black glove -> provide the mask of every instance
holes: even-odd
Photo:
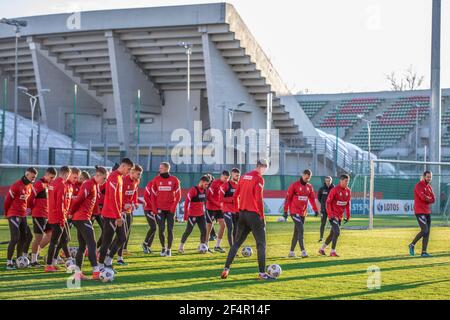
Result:
[[[347,224],[349,220],[350,219],[344,218],[344,224]]]
[[[284,219],[287,220],[288,214],[286,211],[283,215]]]
[[[319,216],[319,212],[317,211],[315,211],[315,217],[318,217]]]

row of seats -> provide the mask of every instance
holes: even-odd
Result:
[[[367,115],[381,104],[382,100],[381,99],[367,98],[359,99],[345,100],[338,104],[336,108],[329,110],[325,116],[317,125],[318,127],[323,128],[329,128],[336,127],[336,120],[338,120],[338,124],[341,129],[347,130],[353,127],[359,120],[358,115]]]
[[[383,112],[381,117],[374,120],[371,127],[371,147],[373,151],[380,151],[395,144],[407,135],[410,131],[414,129],[417,121],[421,121],[429,116],[430,106],[430,102],[429,97],[425,96],[414,96],[416,97],[400,98],[393,103]],[[368,145],[368,134],[366,125],[360,132],[350,139],[350,142],[354,143],[367,151]]]
[[[327,101],[311,101],[305,102],[304,101],[300,102],[300,104],[301,107],[309,118],[311,119],[329,102]]]

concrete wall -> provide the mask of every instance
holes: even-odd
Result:
[[[45,95],[45,104],[47,113],[48,127],[63,133],[67,132],[66,115],[73,112],[74,100],[74,83],[70,78],[51,63],[41,53],[37,53],[37,61],[41,75],[41,79],[40,80],[43,88],[46,88],[51,90],[50,94]],[[102,105],[85,92],[82,88],[78,87],[77,98],[77,113],[94,114],[102,114]]]
[[[203,34],[203,45],[207,86],[207,91],[209,115],[211,123],[211,127],[223,130],[229,127],[228,117],[227,113],[222,106],[233,109],[240,103],[244,101],[246,105],[239,109],[245,110],[246,113],[235,112],[233,118],[234,122],[241,122],[241,128],[246,129],[253,128],[257,129],[266,127],[264,110],[260,108],[231,68],[226,62],[215,45],[211,40],[208,34]]]

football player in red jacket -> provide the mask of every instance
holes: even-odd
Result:
[[[58,270],[56,266],[61,241],[65,243],[68,236],[67,219],[67,211],[70,205],[68,198],[71,198],[71,192],[70,183],[67,181],[71,173],[71,168],[64,166],[59,169],[59,176],[50,183],[48,187],[48,223],[51,229],[51,237],[47,255],[47,259],[46,263],[45,272],[54,272]],[[68,251],[64,253],[68,257],[70,257],[70,253]],[[66,250],[65,246],[62,250]]]
[[[71,168],[71,173],[67,182],[66,198],[67,204],[66,203],[67,210],[69,207],[72,200],[76,198],[81,187],[80,177],[81,175],[81,169],[74,167]],[[57,252],[60,252],[61,248],[63,250],[61,256],[67,259],[72,257],[66,255],[67,252],[69,252],[69,244],[71,240],[70,230],[72,226],[72,222],[71,219],[67,219],[65,228],[68,230],[66,232],[67,236],[62,238],[57,249]]]
[[[205,208],[207,188],[210,181],[208,176],[202,176],[197,186],[193,186],[189,191],[186,197],[184,205],[184,221],[187,221],[186,229],[182,237],[178,252],[184,255],[184,247],[187,240],[189,236],[192,232],[196,223],[198,225],[200,232],[200,243],[206,246],[206,227]]]
[[[422,238],[422,250],[421,257],[430,257],[431,255],[427,253],[427,248],[430,234],[431,222],[431,212],[430,205],[435,202],[435,195],[431,186],[432,176],[432,171],[425,171],[420,182],[415,185],[414,192],[414,212],[420,228],[421,230],[416,236],[412,242],[409,246],[409,251],[411,256],[414,256],[415,252],[414,251],[416,243]]]
[[[152,188],[151,203],[153,207],[153,212],[156,212],[157,216],[156,215],[159,231],[159,237],[162,248],[160,256],[171,256],[171,249],[173,241],[173,236],[174,218],[178,204],[181,198],[181,189],[179,180],[174,176],[170,175],[170,164],[166,162],[161,162],[159,169],[160,175],[155,177],[153,181]],[[166,248],[165,241],[165,231],[166,220],[167,221],[168,239]]]
[[[123,177],[129,174],[130,170],[134,167],[134,163],[129,158],[124,158],[116,170],[112,171],[107,178],[105,189],[106,189],[104,203],[102,210],[103,222],[102,243],[99,252],[99,257],[100,269],[106,266],[112,268],[113,257],[117,252],[120,246],[124,244],[126,240],[126,231],[123,224],[122,212],[123,208]],[[112,246],[114,235],[117,237],[118,241]]]
[[[124,265],[126,264],[123,258],[123,254],[126,249],[127,243],[130,236],[131,227],[133,219],[133,211],[138,208],[138,189],[143,170],[143,168],[139,165],[135,165],[129,174],[123,178],[123,193],[122,198],[123,203],[122,207],[123,207],[122,217],[124,222],[124,226],[126,233],[127,240],[123,245],[119,247],[118,253],[117,264],[120,265]],[[112,247],[116,245],[118,240],[116,236],[113,242]]]
[[[225,249],[221,248],[221,243],[225,229],[225,224],[223,212],[223,204],[224,192],[222,186],[228,182],[230,178],[230,174],[228,170],[224,170],[221,175],[220,179],[214,180],[210,185],[207,191],[206,213],[207,229],[207,239],[209,239],[214,220],[219,223],[219,230],[217,236],[216,244],[214,248],[214,251],[222,253],[225,253]],[[212,252],[209,248],[208,251]],[[209,247],[209,241],[208,243],[208,249]]]
[[[48,243],[51,237],[45,236],[50,230],[50,229],[47,223],[48,219],[48,185],[55,179],[57,172],[55,168],[51,167],[46,170],[45,175],[41,178],[33,185],[32,192],[28,200],[27,206],[31,213],[33,224],[34,240],[32,244],[31,267],[39,267],[41,266],[37,261],[38,255],[41,249],[43,249]]]
[[[264,182],[263,175],[267,170],[269,165],[267,160],[263,159],[257,162],[256,169],[242,176],[234,195],[235,200],[239,202],[239,216],[236,240],[229,252],[221,278],[226,279],[229,273],[230,267],[240,247],[245,241],[249,233],[252,232],[257,246],[258,266],[259,271],[258,278],[262,280],[273,280],[274,278],[266,273],[266,233],[264,215],[264,203],[263,198]]]
[[[147,183],[144,192],[144,212],[149,228],[143,243],[142,242],[142,247],[144,254],[151,254],[152,252],[151,248],[157,229],[156,215],[153,211],[151,200],[153,179]]]
[[[339,184],[330,191],[326,203],[326,212],[327,212],[331,228],[330,233],[325,242],[319,251],[319,255],[326,255],[325,250],[327,246],[331,243],[332,247],[330,255],[332,257],[338,257],[336,251],[336,247],[340,232],[341,221],[344,220],[344,224],[348,222],[351,215],[350,211],[351,191],[348,186],[350,178],[347,174],[341,175]],[[346,216],[344,217],[344,211]]]
[[[98,166],[94,177],[84,181],[78,193],[77,197],[73,199],[70,208],[68,212],[68,216],[72,221],[77,230],[77,236],[79,245],[76,257],[76,266],[78,267],[75,273],[75,279],[82,280],[87,280],[88,278],[81,271],[83,260],[83,256],[87,247],[88,251],[88,257],[93,271],[92,280],[99,280],[100,270],[97,262],[96,251],[96,245],[94,229],[91,220],[97,199],[98,186],[105,182],[107,175],[107,171],[105,168]]]
[[[27,201],[32,192],[32,185],[38,173],[35,168],[28,168],[22,178],[11,185],[10,189],[9,189],[4,201],[4,206],[5,218],[8,219],[11,238],[8,245],[7,256],[7,270],[13,270],[16,268],[13,262],[13,256],[15,249],[18,257],[24,256],[24,246],[26,245],[27,239],[31,234],[27,235],[29,232],[26,218],[27,214]]]
[[[224,219],[226,223],[228,242],[231,249],[236,237],[237,228],[237,224],[239,216],[239,212],[238,205],[234,198],[234,194],[237,188],[240,177],[240,170],[234,167],[231,171],[231,178],[228,182],[223,184],[222,188],[224,193],[223,200],[223,207]]]
[[[313,173],[308,169],[303,172],[301,179],[291,184],[286,195],[284,207],[284,218],[287,219],[288,212],[289,210],[291,217],[295,224],[293,237],[291,243],[291,249],[288,256],[291,258],[295,258],[295,252],[294,252],[297,242],[302,250],[301,254],[302,258],[308,257],[304,243],[304,225],[307,214],[308,201],[315,213],[318,214],[318,211],[314,189],[312,185],[309,182]]]

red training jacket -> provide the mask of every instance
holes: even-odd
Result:
[[[144,211],[149,211],[153,213],[154,213],[153,210],[151,199],[152,192],[152,188],[153,180],[152,180],[150,181],[149,181],[145,188],[144,195]]]
[[[205,212],[204,208],[206,200],[206,190],[202,189],[197,186],[193,186],[189,191],[186,196],[184,207],[184,220],[187,221],[189,217],[196,217],[203,216]]]
[[[435,196],[432,188],[430,184],[428,184],[422,179],[419,183],[417,183],[414,189],[414,210],[415,214],[431,214],[430,205],[435,202]]]
[[[16,216],[17,217],[26,217],[27,207],[27,201],[32,191],[32,185],[30,181],[24,176],[13,184],[12,184],[5,198],[4,203],[4,211],[7,218]]]
[[[140,180],[136,180],[136,181],[131,179],[130,175],[127,175],[127,176],[123,178],[123,197],[122,195],[123,203],[123,212],[127,214],[131,214],[133,211],[133,206],[138,203],[138,189],[140,182]]]
[[[207,196],[206,209],[209,210],[222,210],[223,206],[223,200],[224,192],[222,188],[221,188],[224,183],[219,179],[217,179],[212,182],[207,191]]]
[[[308,199],[315,213],[318,211],[315,201],[315,195],[313,186],[309,183],[303,184],[300,180],[291,184],[287,192],[286,199],[285,197],[284,212],[287,213],[289,209],[291,215],[298,214],[303,217],[307,215]]]
[[[227,181],[229,182],[223,184],[222,186],[223,194],[224,192],[223,199],[223,212],[229,212],[234,214],[239,212],[238,204],[235,200],[234,198],[234,194],[239,183],[232,180]]]
[[[351,191],[348,187],[343,189],[340,185],[338,185],[332,189],[329,194],[327,199],[326,206],[327,213],[329,218],[336,218],[342,221],[344,210],[346,213],[346,218],[349,219],[350,217],[350,211]]]
[[[104,204],[102,210],[102,216],[106,218],[117,219],[121,219],[122,207],[122,197],[123,179],[121,174],[115,169],[108,177],[105,188],[106,189],[105,193]]]
[[[234,198],[239,204],[239,211],[248,211],[258,213],[264,219],[264,204],[263,200],[264,180],[262,176],[255,170],[245,174],[241,177],[236,190],[234,194]]]
[[[81,221],[90,220],[92,216],[95,207],[97,196],[97,184],[94,178],[85,181],[84,182],[79,190],[78,194],[73,200],[69,211],[73,216],[72,220],[77,221]]]
[[[101,215],[102,208],[103,208],[105,193],[106,190],[105,189],[106,183],[101,184],[103,185],[97,185],[97,196],[96,201],[93,212],[93,216],[97,216]]]
[[[33,218],[48,218],[48,184],[44,178],[40,178],[34,185],[32,189],[32,193],[28,199],[27,207],[31,210],[31,214]]]
[[[163,177],[160,175],[155,177],[153,181],[152,188],[151,202],[154,214],[158,213],[158,210],[167,211],[174,213],[179,202],[181,198],[181,192],[179,180],[174,176],[168,175],[168,177]]]
[[[49,184],[48,189],[48,224],[57,224],[64,225],[66,218],[68,206],[67,208],[68,203],[67,198],[72,195],[67,193],[70,191],[69,183],[66,183],[62,177],[58,177]]]

